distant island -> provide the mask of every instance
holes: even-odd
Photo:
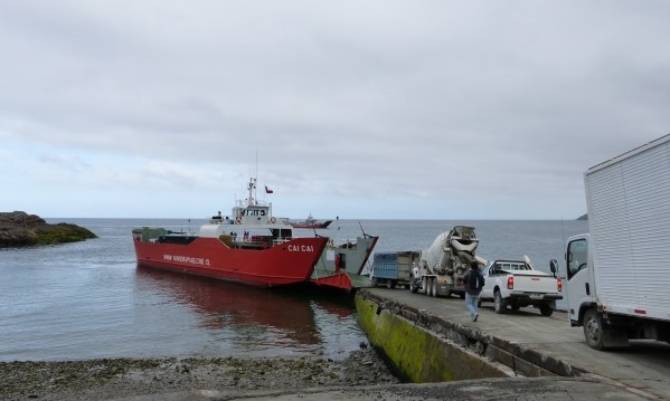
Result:
[[[72,224],[63,223],[57,224],[49,224],[43,219],[36,215],[31,215],[21,211],[0,213],[0,248],[46,245],[75,242],[98,237],[88,229]]]
[[[588,214],[585,214],[577,218],[577,220],[588,220]]]

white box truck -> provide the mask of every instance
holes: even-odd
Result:
[[[670,134],[590,168],[585,174],[585,185],[590,233],[571,237],[567,242],[565,255],[567,266],[567,295],[570,321],[573,326],[583,326],[585,338],[589,346],[598,349],[628,345],[628,339],[653,339],[670,342]]]

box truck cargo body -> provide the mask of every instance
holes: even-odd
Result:
[[[414,262],[419,256],[419,252],[408,251],[403,252],[377,253],[374,256],[371,277],[373,286],[385,285],[392,289],[397,285],[408,285],[411,277],[411,269]]]
[[[589,169],[585,174],[585,184],[590,234],[570,238],[567,245],[566,256],[568,275],[568,296],[570,319],[573,325],[583,325],[587,342],[596,349],[625,344],[629,338],[651,338],[670,341],[670,134],[652,142]]]

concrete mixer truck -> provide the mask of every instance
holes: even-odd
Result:
[[[419,260],[413,265],[410,283],[410,291],[422,293],[431,296],[449,296],[454,293],[464,297],[465,292],[463,279],[473,262],[477,262],[482,266],[486,265],[486,260],[475,255],[479,241],[476,236],[474,227],[462,226],[455,226],[449,231],[441,234],[437,237],[429,248],[422,251]]]

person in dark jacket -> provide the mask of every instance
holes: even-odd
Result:
[[[485,280],[479,268],[479,264],[477,261],[473,261],[469,270],[464,277],[465,297],[465,303],[472,320],[476,322],[479,316],[478,307],[479,296],[484,285]]]

